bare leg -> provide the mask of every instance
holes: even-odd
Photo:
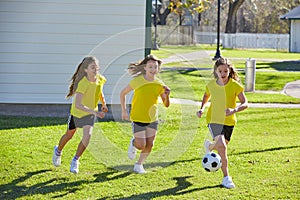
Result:
[[[143,150],[145,148],[146,144],[146,131],[142,131],[134,133],[134,146],[139,150]]]
[[[157,130],[151,128],[147,128],[146,131],[146,137],[144,141],[145,141],[145,145],[143,149],[140,150],[142,150],[138,161],[137,160],[137,164],[142,164],[147,158],[152,150],[152,148],[154,144],[154,142],[156,135]]]
[[[92,134],[93,126],[90,126],[88,125],[83,127],[83,136],[81,141],[78,146],[77,150],[76,155],[78,158],[82,155],[88,145],[90,141],[90,139]]]
[[[76,129],[71,129],[73,130],[67,130],[66,132],[61,138],[59,142],[58,149],[60,151],[62,151],[64,147],[70,139],[72,139],[73,136],[76,131]]]
[[[215,138],[216,143],[213,145],[213,149],[217,150],[222,160],[222,167],[221,167],[224,177],[228,176],[229,175],[228,168],[228,162],[227,151],[227,147],[228,141],[223,137],[225,136],[221,135],[216,137]]]

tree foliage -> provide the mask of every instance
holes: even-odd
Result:
[[[187,12],[190,14],[194,14],[203,12],[204,11],[206,7],[205,6],[205,2],[207,2],[207,0],[171,0],[169,4],[169,9],[173,12],[180,15],[183,14],[185,14]]]
[[[221,0],[221,32],[233,33],[237,32],[260,33],[289,33],[289,22],[286,20],[280,20],[280,16],[284,15],[292,9],[300,5],[300,0],[289,0],[285,1],[281,0]],[[200,22],[195,24],[196,28],[203,30],[215,31],[217,26],[217,0],[204,0],[206,1],[198,0],[158,0],[161,4],[158,10],[158,24],[162,25],[171,24],[178,24],[180,17],[184,17],[185,13],[190,13],[194,15],[194,20]]]

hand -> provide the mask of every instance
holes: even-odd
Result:
[[[129,117],[127,111],[122,111],[122,120],[126,120],[129,121]]]
[[[103,113],[104,112],[107,113],[108,111],[108,109],[106,105],[103,105],[101,109]]]
[[[225,110],[226,116],[229,116],[235,113],[236,111],[236,110],[232,108],[228,108]]]
[[[204,110],[200,110],[196,112],[196,115],[199,117],[197,118],[201,118],[204,112],[202,111]]]
[[[100,118],[104,118],[105,117],[105,113],[102,111],[100,112],[96,112],[96,116]]]
[[[163,92],[167,95],[171,94],[170,93],[170,88],[167,86],[163,86],[163,87],[165,91]]]

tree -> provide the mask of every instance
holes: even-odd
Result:
[[[225,33],[236,33],[237,27],[236,29],[237,21],[237,14],[238,10],[242,4],[243,4],[245,0],[229,0],[229,8],[227,16],[227,20],[226,24]]]
[[[167,18],[171,12],[178,14],[178,16],[182,16],[183,15],[187,12],[190,14],[193,14],[202,12],[206,8],[205,3],[208,0],[171,0],[169,1],[165,0],[161,0],[159,1],[161,5],[158,8],[158,22],[156,22],[160,25],[166,25],[167,23]]]

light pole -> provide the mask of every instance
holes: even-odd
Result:
[[[154,35],[154,39],[153,50],[158,50],[159,48],[159,46],[157,42],[157,24],[158,8],[158,0],[152,0],[152,5],[156,6],[155,7],[154,22],[155,31]],[[159,4],[161,5],[160,1]]]
[[[217,24],[217,46],[216,53],[213,59],[214,60],[216,60],[221,57],[220,48],[220,0],[218,0],[218,9]]]

